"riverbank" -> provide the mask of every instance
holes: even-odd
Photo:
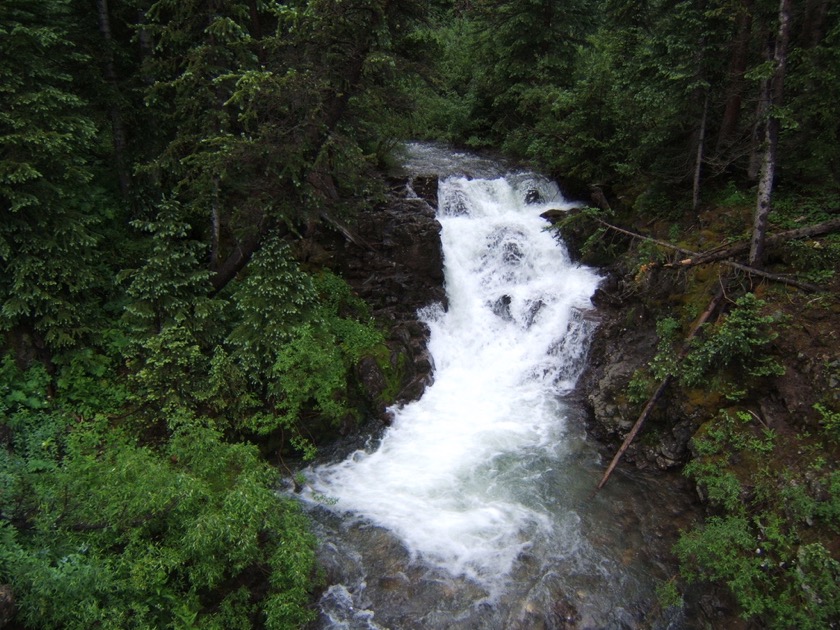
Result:
[[[611,458],[665,378],[670,379],[642,428],[621,459],[620,468],[681,471],[691,482],[708,518],[684,533],[675,548],[683,566],[672,595],[691,598],[699,581],[708,585],[693,614],[714,627],[744,615],[757,627],[791,627],[806,618],[813,628],[831,627],[840,611],[837,531],[840,527],[840,476],[838,472],[840,352],[838,341],[840,314],[836,260],[823,255],[837,249],[836,238],[777,244],[769,258],[774,273],[800,272],[823,280],[819,292],[809,292],[741,274],[722,264],[688,267],[677,264],[682,257],[661,244],[669,242],[682,249],[701,251],[722,241],[733,223],[745,217],[748,207],[714,207],[701,214],[702,230],[692,221],[660,221],[637,226],[630,213],[609,220],[650,239],[632,239],[585,217],[567,222],[562,230],[582,261],[601,263],[605,278],[594,298],[600,321],[577,393],[589,408],[587,431],[599,441],[605,458]],[[719,304],[698,337],[684,349],[684,339],[717,294]],[[806,225],[810,217],[791,207],[778,221],[787,228],[789,219]],[[741,584],[731,590],[725,584]]]

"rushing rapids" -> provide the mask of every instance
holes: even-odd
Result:
[[[322,541],[320,554],[329,584],[321,599],[320,628],[426,628],[637,627],[654,607],[653,583],[667,571],[646,550],[646,521],[654,510],[641,481],[619,480],[609,494],[592,497],[599,459],[580,429],[580,411],[566,399],[585,361],[588,339],[594,326],[589,299],[599,282],[593,270],[574,264],[540,215],[546,210],[571,208],[554,183],[529,172],[507,172],[495,163],[423,145],[410,145],[406,162],[408,173],[434,172],[440,176],[438,219],[441,225],[448,308],[430,304],[420,315],[431,330],[429,345],[435,363],[434,381],[420,400],[393,410],[394,422],[381,437],[343,460],[308,468],[305,498]]]

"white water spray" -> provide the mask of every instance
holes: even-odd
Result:
[[[518,559],[535,545],[571,557],[579,540],[574,515],[559,513],[542,479],[567,456],[561,395],[572,387],[584,361],[589,325],[584,315],[599,278],[590,270],[571,263],[562,244],[553,237],[540,214],[549,208],[571,208],[552,183],[533,175],[524,174],[500,178],[473,179],[451,177],[440,183],[438,217],[441,222],[448,309],[433,306],[420,313],[431,329],[430,350],[435,362],[434,381],[420,400],[394,410],[394,422],[373,452],[358,451],[344,461],[308,470],[311,493],[335,498],[334,511],[351,514],[395,533],[415,559],[472,579],[494,592],[512,572]]]

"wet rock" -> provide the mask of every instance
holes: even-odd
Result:
[[[503,295],[495,301],[491,307],[494,314],[506,321],[510,321],[512,318],[510,310],[512,298],[508,295]]]
[[[577,627],[577,623],[582,618],[574,605],[562,598],[555,601],[552,607],[552,612],[557,628],[565,630],[566,629],[570,630]]]
[[[637,324],[642,319],[631,310],[617,309],[602,309],[600,313],[600,324],[594,335],[587,366],[579,380],[577,389],[587,403],[591,411],[590,431],[601,440],[608,441],[621,439],[630,429],[638,416],[638,406],[631,404],[627,398],[627,386],[635,371],[648,364],[656,349],[656,335],[654,329]]]
[[[383,421],[387,421],[386,408],[390,401],[386,400],[383,396],[387,387],[387,380],[381,368],[375,358],[367,356],[361,359],[356,367],[356,371],[357,379],[363,388],[366,399],[371,402],[377,414]]]
[[[557,209],[550,209],[543,212],[540,216],[553,224],[558,222],[564,218],[568,213],[569,211]]]
[[[686,609],[685,613],[686,619],[691,621],[686,627],[693,628],[717,627],[739,628],[743,630],[756,628],[755,625],[737,618],[737,608],[731,594],[727,592],[722,588],[703,584],[688,587],[687,591],[684,595]]]
[[[433,208],[437,210],[439,181],[438,177],[433,175],[421,175],[413,178],[411,185],[416,195],[428,203]]]
[[[531,188],[526,192],[525,201],[526,204],[535,204],[543,202],[543,198],[539,191],[539,190]]]
[[[688,455],[688,445],[691,439],[698,427],[698,423],[692,419],[683,419],[675,424],[668,432],[664,433],[656,449],[656,466],[661,469],[666,469],[674,467],[684,462]]]

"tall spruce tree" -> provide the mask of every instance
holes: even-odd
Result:
[[[11,331],[24,345],[31,344],[45,352],[68,346],[90,331],[95,317],[96,292],[108,284],[99,271],[97,224],[114,209],[106,195],[93,182],[97,126],[74,81],[74,73],[90,62],[69,37],[68,30],[74,23],[67,0],[34,3],[21,0],[8,0],[0,8],[0,233],[0,329]]]

